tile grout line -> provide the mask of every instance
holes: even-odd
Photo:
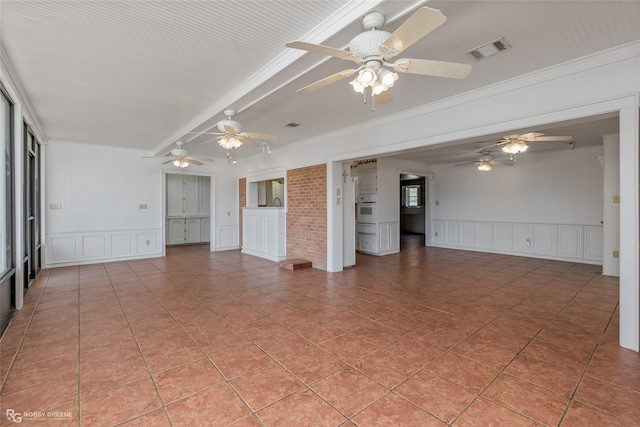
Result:
[[[1,396],[5,386],[10,374],[13,370],[14,365],[21,350],[29,328],[32,322],[35,315],[36,311],[38,305],[51,276],[50,277],[50,273],[47,277],[42,289],[35,302],[32,310],[30,314],[20,338],[19,346],[17,347],[10,364],[5,377],[2,382],[0,386],[0,396]],[[2,338],[4,337],[8,330],[11,325],[11,321],[4,330]],[[15,319],[15,312],[14,314],[11,320]]]

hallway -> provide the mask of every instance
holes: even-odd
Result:
[[[400,253],[383,257],[358,255],[357,266],[336,274],[314,269],[286,271],[273,262],[232,251],[211,253],[206,246],[169,247],[167,257],[44,270],[28,292],[24,309],[16,313],[0,344],[1,426],[16,424],[18,415],[24,425],[69,426],[400,426],[558,426],[640,426],[640,354],[618,347],[618,279],[599,275],[598,266],[412,245]]]

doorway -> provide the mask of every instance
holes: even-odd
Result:
[[[426,180],[424,176],[406,173],[400,173],[400,251],[425,246],[425,238],[427,226],[426,221],[426,206],[427,202],[426,191]]]
[[[209,244],[211,240],[211,177],[207,176],[167,173],[165,177],[165,205],[165,244],[168,246],[190,244]]]

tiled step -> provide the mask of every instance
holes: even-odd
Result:
[[[280,262],[280,268],[291,270],[296,270],[304,268],[312,268],[312,262],[307,260],[299,259],[288,259]]]

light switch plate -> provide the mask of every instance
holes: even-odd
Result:
[[[51,203],[50,205],[50,209],[54,209],[58,210],[62,208],[61,203]]]

